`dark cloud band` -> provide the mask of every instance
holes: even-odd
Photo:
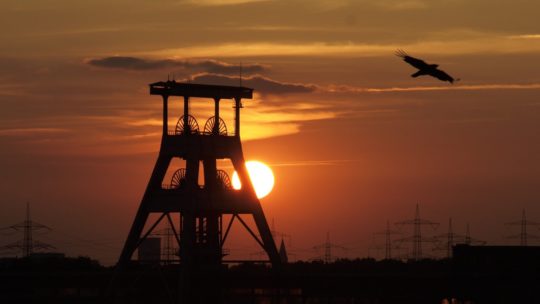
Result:
[[[257,91],[262,93],[271,94],[309,93],[314,91],[318,88],[315,85],[280,82],[260,75],[255,75],[253,76],[242,78],[242,85],[253,88]],[[203,74],[196,75],[191,78],[191,82],[206,84],[213,84],[237,86],[240,85],[240,77],[205,73]]]
[[[150,59],[137,57],[117,56],[111,57],[95,58],[87,61],[87,64],[98,67],[105,68],[112,68],[130,70],[154,70],[170,68],[180,68],[219,74],[236,75],[240,74],[240,70],[245,74],[251,74],[260,73],[269,70],[267,66],[260,64],[232,64],[216,60],[209,59],[193,60],[161,59]]]

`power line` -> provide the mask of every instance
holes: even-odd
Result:
[[[387,219],[387,223],[386,228],[384,231],[375,233],[375,235],[384,235],[385,237],[385,259],[392,259],[392,241],[391,236],[394,235],[401,234],[400,232],[396,231],[390,229],[390,223]]]
[[[324,263],[329,264],[327,263],[331,263],[334,260],[332,254],[332,249],[337,248],[346,250],[347,248],[343,247],[343,246],[332,243],[331,244],[330,238],[330,234],[331,233],[327,232],[326,240],[325,243],[320,244],[313,247],[313,249],[324,249]]]
[[[451,259],[452,255],[452,249],[455,244],[460,242],[464,242],[466,240],[466,236],[461,235],[457,234],[453,231],[452,218],[449,218],[448,228],[448,232],[446,233],[440,234],[435,236],[435,237],[441,244],[435,247],[434,250],[446,250],[446,257]],[[446,241],[442,241],[440,240],[446,239]]]
[[[470,226],[468,222],[467,221],[466,227],[465,244],[470,245],[484,245],[488,242],[482,240],[476,239],[471,237],[470,228]]]
[[[163,248],[162,257],[165,263],[171,263],[172,261],[177,259],[179,253],[178,248],[175,244],[176,243],[175,239],[176,235],[175,231],[170,227],[166,227],[162,229],[154,232],[150,235],[159,236],[164,241]]]
[[[514,235],[507,237],[513,239],[519,238],[520,240],[520,246],[527,246],[528,244],[528,239],[532,238],[536,239],[540,238],[539,236],[530,234],[527,231],[527,227],[530,226],[540,226],[540,223],[526,220],[526,212],[524,208],[522,211],[522,217],[520,221],[517,221],[505,223],[505,225],[513,226],[517,226],[518,224],[521,228],[521,231],[519,235]]]
[[[49,244],[38,241],[33,239],[33,231],[44,230],[50,231],[51,228],[39,223],[32,221],[30,215],[30,207],[27,201],[26,210],[26,217],[24,221],[10,226],[3,229],[11,229],[18,232],[23,231],[23,240],[2,246],[0,250],[6,250],[21,249],[24,257],[30,256],[35,250],[46,249],[51,249],[56,248]]]
[[[415,260],[419,260],[423,258],[422,251],[422,243],[427,242],[433,242],[436,240],[433,238],[423,238],[421,232],[421,226],[429,226],[435,230],[439,225],[439,223],[434,222],[420,218],[419,205],[416,205],[416,210],[414,219],[402,221],[395,224],[401,226],[408,225],[412,225],[414,229],[412,236],[406,237],[399,240],[402,242],[412,242],[413,244],[412,258]]]
[[[458,234],[453,231],[452,222],[452,218],[449,218],[448,233],[442,234],[435,236],[438,240],[445,239],[447,240],[441,244],[444,246],[438,246],[433,249],[436,250],[446,250],[446,254],[447,258],[451,258],[452,254],[453,246],[459,243],[463,243],[467,245],[485,245],[486,243],[485,241],[476,239],[471,237],[470,228],[469,222],[466,225],[466,231],[465,235]]]

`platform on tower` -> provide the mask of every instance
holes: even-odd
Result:
[[[253,89],[239,86],[210,85],[204,84],[185,83],[168,80],[170,81],[161,81],[150,84],[150,94],[153,95],[182,96],[204,98],[233,99],[239,98],[246,99],[252,99],[253,93]]]

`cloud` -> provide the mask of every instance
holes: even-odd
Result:
[[[273,167],[293,167],[302,166],[300,167],[309,166],[317,166],[317,167],[321,166],[344,165],[351,163],[361,162],[360,161],[359,159],[331,159],[329,160],[316,160],[300,161],[296,161],[277,163],[271,163],[269,164]]]
[[[18,84],[4,84],[0,83],[0,96],[18,96],[25,95],[26,93],[23,86]]]
[[[249,3],[264,2],[268,0],[185,0],[181,2],[185,3],[200,6],[219,6],[236,5],[245,4]]]
[[[148,52],[148,54],[158,56],[175,56],[179,54],[188,54],[188,56],[223,57],[229,57],[233,58],[238,57],[261,56],[302,56],[311,55],[318,56],[341,55],[351,54],[356,56],[361,55],[378,55],[382,53],[388,54],[394,52],[401,45],[394,44],[390,45],[358,44],[350,42],[342,43],[327,43],[317,42],[295,43],[286,43],[278,42],[274,43],[268,42],[251,42],[247,43],[225,43],[206,46],[193,46],[187,47],[166,49]]]
[[[514,39],[540,39],[540,34],[524,34],[522,35],[513,35],[509,36],[509,38]]]
[[[425,1],[413,0],[386,0],[382,1],[379,1],[373,4],[380,6],[382,8],[392,10],[407,10],[424,9],[428,7],[427,3]]]
[[[111,68],[131,70],[153,70],[171,68],[180,68],[219,74],[239,74],[242,69],[242,73],[249,74],[259,73],[268,70],[268,66],[260,64],[232,64],[216,60],[208,59],[195,60],[163,59],[153,59],[137,57],[121,56],[113,56],[111,57],[96,58],[87,60],[87,64],[98,67],[107,68]]]
[[[310,84],[291,83],[281,82],[259,75],[255,75],[253,76],[242,78],[242,85],[253,88],[257,91],[262,93],[279,95],[277,94],[306,93],[314,92],[317,88],[317,86]],[[240,84],[240,80],[239,77],[234,77],[225,75],[204,73],[193,76],[190,81],[195,83],[227,85],[236,86]]]
[[[325,56],[341,56],[362,57],[385,56],[392,54],[397,49],[415,50],[416,53],[443,55],[487,54],[534,54],[540,52],[540,40],[536,34],[511,36],[470,30],[443,30],[423,34],[423,39],[411,39],[404,41],[400,38],[383,41],[332,41],[332,37],[324,37],[329,42],[303,41],[297,38],[297,42],[262,42],[258,41],[239,43],[218,43],[210,45],[198,45],[157,50],[144,53],[151,56],[170,57],[181,55],[190,57],[225,58],[236,58],[258,56]],[[492,45],[497,45],[496,49]],[[350,36],[351,32],[346,33]]]
[[[4,129],[0,130],[0,136],[10,136],[31,135],[40,135],[46,134],[65,133],[70,132],[69,130],[60,128],[14,128],[10,129]]]
[[[457,90],[466,91],[489,90],[535,90],[540,89],[540,83],[530,83],[528,84],[489,84],[467,85],[458,85],[436,86],[425,86],[403,87],[370,88],[366,87],[358,87],[339,85],[327,86],[326,91],[334,93],[373,93],[396,92],[410,92],[433,91],[442,91]]]

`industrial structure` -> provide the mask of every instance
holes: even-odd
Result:
[[[467,221],[466,227],[465,242],[463,242],[467,245],[482,246],[487,244],[487,242],[482,240],[476,239],[471,237],[470,226],[468,222]]]
[[[323,261],[325,264],[329,264],[333,262],[335,258],[332,253],[333,248],[334,249],[338,249],[347,250],[345,247],[331,242],[330,239],[330,232],[327,232],[326,236],[326,240],[324,243],[314,246],[313,249],[320,250],[320,249],[324,249]]]
[[[161,257],[160,262],[163,264],[170,264],[176,262],[179,254],[178,249],[178,245],[175,240],[175,230],[170,227],[166,227],[155,231],[149,236],[156,237],[160,238],[161,242]]]
[[[225,262],[222,248],[229,234],[232,224],[236,220],[244,227],[267,254],[269,262],[274,266],[280,265],[281,260],[259,200],[256,195],[246,168],[240,137],[240,110],[242,106],[242,99],[252,99],[253,88],[184,83],[168,81],[150,84],[150,94],[161,96],[163,103],[163,131],[159,155],[146,190],[118,262],[120,267],[130,261],[134,252],[162,220],[166,220],[174,233],[179,249],[180,264],[187,268],[202,266],[219,265]],[[190,114],[191,97],[200,102],[203,97],[214,101],[214,114],[206,122],[201,130],[196,118]],[[183,107],[183,114],[178,120],[173,131],[168,129],[169,98],[174,96],[182,97]],[[220,114],[220,103],[225,99],[232,99],[235,123],[234,132],[230,132]],[[218,160],[230,160],[239,177],[242,187],[238,190],[233,189],[228,174],[218,167]],[[185,168],[176,168],[170,180],[165,180],[166,173],[170,169],[171,161],[176,158],[185,162]],[[158,219],[144,232],[150,214],[159,214]],[[241,216],[252,216],[256,225],[256,230],[249,226]],[[174,223],[172,214],[179,214],[179,223]],[[229,222],[224,224],[224,215],[231,215]],[[204,184],[200,183],[199,175],[202,170]]]
[[[446,258],[451,258],[452,254],[453,246],[457,243],[464,242],[466,236],[459,235],[453,231],[452,218],[449,218],[448,229],[447,233],[440,234],[435,236],[436,239],[439,240],[439,246],[434,247],[434,250],[446,250]]]
[[[54,249],[55,247],[51,245],[34,239],[33,234],[34,231],[43,230],[51,230],[50,228],[44,225],[31,220],[30,211],[30,205],[27,201],[26,208],[26,216],[24,221],[4,228],[17,231],[23,231],[23,237],[22,241],[19,241],[2,246],[0,250],[21,250],[22,256],[27,257],[31,256],[36,250],[41,250]]]
[[[466,231],[465,235],[458,234],[453,231],[452,218],[449,218],[448,229],[447,233],[440,234],[435,236],[436,240],[440,243],[433,250],[446,250],[446,258],[452,258],[453,253],[453,249],[456,245],[460,244],[473,245],[485,245],[486,243],[485,241],[479,240],[471,237],[470,228],[469,222],[466,225]]]
[[[400,239],[401,242],[413,242],[412,257],[413,260],[419,260],[424,258],[422,251],[422,243],[428,242],[433,243],[437,241],[433,238],[422,237],[421,228],[423,226],[430,226],[434,231],[440,224],[432,221],[420,218],[419,206],[417,203],[414,219],[402,221],[395,224],[400,226],[409,225],[413,225],[413,235]]]
[[[261,205],[247,171],[240,138],[240,111],[243,99],[252,99],[253,88],[185,83],[169,81],[150,84],[150,94],[161,96],[163,104],[163,124],[160,151],[150,179],[117,264],[115,277],[111,280],[109,296],[114,297],[116,286],[123,283],[117,279],[126,269],[134,253],[151,235],[161,222],[166,222],[178,246],[167,245],[168,249],[178,247],[179,276],[177,294],[180,303],[220,303],[224,286],[221,278],[224,263],[239,263],[245,260],[224,259],[227,255],[224,246],[234,222],[239,222],[266,253],[267,259],[259,261],[269,263],[276,269],[284,262],[278,251]],[[201,129],[197,120],[190,112],[190,103],[201,103],[206,99],[213,100],[214,115],[207,120]],[[180,96],[184,114],[178,118],[174,131],[168,129],[170,97]],[[234,131],[230,132],[220,114],[220,105],[225,100],[231,100],[234,111]],[[222,168],[234,167],[241,184],[240,189],[233,189],[229,174]],[[251,227],[244,219],[251,216],[256,227]],[[166,264],[170,264],[172,256],[169,251],[169,258]],[[167,172],[172,173],[170,179],[166,179]],[[166,293],[170,295],[170,289],[165,286]],[[179,169],[173,163],[182,163]],[[160,248],[157,243],[153,248]]]
[[[520,239],[520,246],[528,246],[528,243],[529,239],[536,239],[540,238],[539,236],[532,234],[531,234],[527,231],[527,227],[530,226],[540,226],[540,223],[528,220],[527,220],[526,216],[526,212],[524,208],[522,211],[522,216],[520,221],[515,221],[506,223],[506,225],[511,226],[520,226],[520,234],[518,235],[513,235],[508,237],[508,238],[513,239]]]
[[[148,237],[139,245],[138,252],[138,260],[141,262],[158,264],[161,259],[161,238],[157,237]]]
[[[378,232],[374,234],[377,235],[384,235],[385,237],[385,259],[387,260],[392,259],[392,250],[393,246],[392,241],[392,235],[397,235],[402,234],[398,231],[392,230],[390,227],[390,221],[387,221],[386,228],[384,231]]]

